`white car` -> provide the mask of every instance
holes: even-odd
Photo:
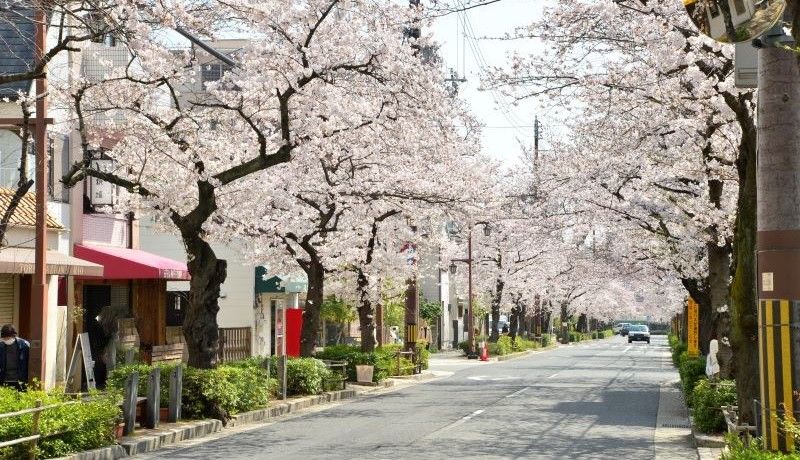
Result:
[[[614,334],[622,334],[622,330],[627,328],[630,327],[630,323],[618,323],[612,327],[612,330]]]
[[[648,326],[644,325],[632,325],[629,327],[628,338],[628,343],[632,343],[634,341],[646,341],[649,345],[650,341],[650,334]]]

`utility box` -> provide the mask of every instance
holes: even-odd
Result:
[[[302,315],[304,311],[301,309],[286,309],[285,312],[286,355],[293,357],[300,357],[300,338],[302,329],[303,321]]]

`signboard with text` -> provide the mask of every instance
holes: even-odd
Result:
[[[687,331],[688,351],[689,357],[699,357],[699,307],[696,301],[690,297],[687,302]]]

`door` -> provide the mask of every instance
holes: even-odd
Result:
[[[111,344],[113,332],[104,327],[103,313],[108,310],[111,304],[111,285],[85,285],[84,290],[84,330],[88,332],[92,357],[95,363],[94,371],[97,388],[105,388],[108,369],[105,359],[106,348]]]

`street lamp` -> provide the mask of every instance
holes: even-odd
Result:
[[[468,241],[468,257],[465,259],[452,259],[449,269],[451,274],[455,274],[457,269],[455,262],[462,262],[467,264],[468,268],[468,311],[467,313],[469,350],[467,356],[470,359],[477,359],[478,355],[476,351],[475,341],[474,326],[473,295],[472,268],[473,268],[472,241],[472,230],[475,225],[484,225],[484,236],[491,236],[491,225],[487,222],[477,222],[469,226]]]

